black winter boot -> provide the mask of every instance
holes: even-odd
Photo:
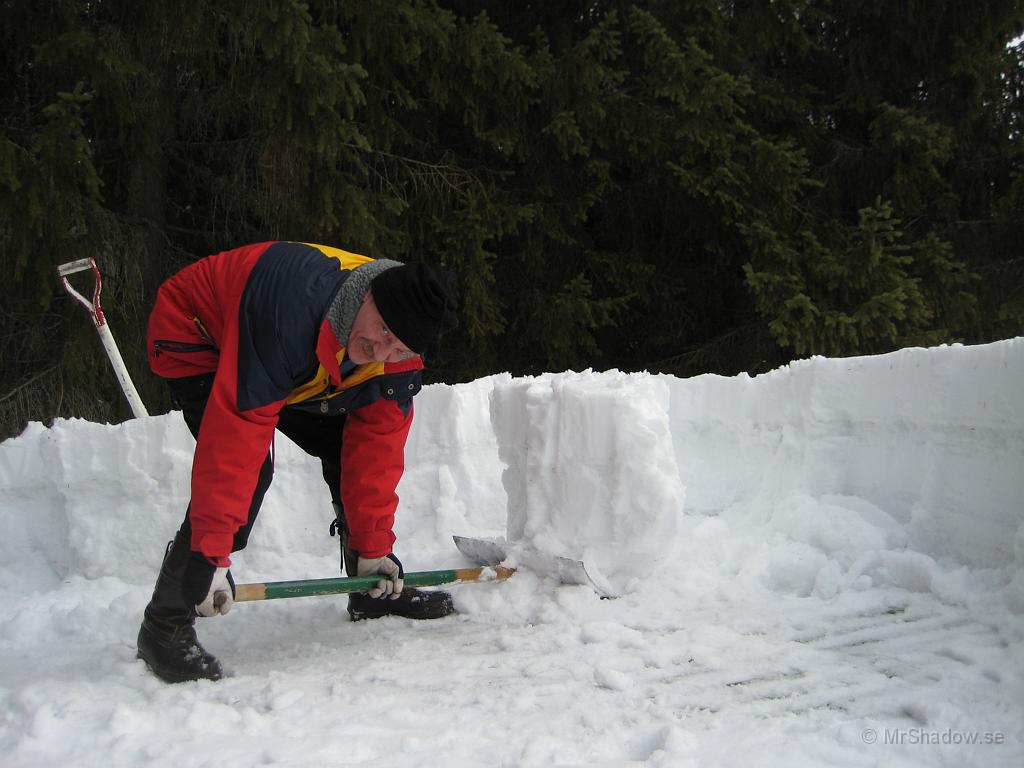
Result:
[[[392,599],[384,595],[378,598],[373,598],[367,593],[355,593],[348,596],[348,612],[352,620],[374,619],[392,615],[411,619],[424,620],[442,618],[454,613],[454,606],[450,593],[439,589],[423,590],[412,587],[405,587],[398,598]],[[332,536],[336,530],[340,537],[341,560],[344,572],[350,577],[357,575],[358,553],[347,547],[348,535],[342,508],[338,504],[334,505],[337,520],[331,526]]]
[[[208,653],[198,641],[194,627],[195,609],[186,605],[181,592],[181,579],[190,555],[190,544],[180,531],[168,546],[151,600],[146,609],[137,642],[137,656],[144,661],[155,674],[166,682],[173,683],[203,679],[218,680],[224,675],[221,666],[214,656]]]
[[[374,619],[392,615],[411,619],[424,620],[442,618],[454,612],[454,607],[450,593],[439,589],[424,590],[412,587],[405,587],[397,599],[391,599],[385,595],[375,599],[366,593],[349,594],[348,612],[352,620]]]

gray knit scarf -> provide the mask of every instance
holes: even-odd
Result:
[[[327,318],[338,341],[346,347],[355,317],[370,286],[371,281],[378,275],[389,269],[401,266],[400,262],[384,259],[378,259],[367,262],[352,270],[334,298],[327,312]]]

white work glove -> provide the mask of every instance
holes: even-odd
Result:
[[[204,617],[210,617],[228,613],[234,601],[235,585],[229,570],[225,567],[217,567],[200,553],[193,551],[182,575],[181,591],[187,605],[194,605],[198,614]]]
[[[227,614],[233,605],[234,601],[234,583],[229,570],[223,566],[215,569],[209,591],[204,600],[196,605],[196,610],[199,615],[205,617],[210,617]]]
[[[364,558],[360,556],[357,563],[357,576],[370,576],[378,574],[384,576],[375,588],[368,590],[368,594],[373,598],[378,598],[384,595],[388,595],[390,599],[397,599],[401,594],[404,583],[404,571],[401,563],[393,553],[384,557],[376,558]]]

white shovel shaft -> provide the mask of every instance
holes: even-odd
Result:
[[[105,323],[96,326],[104,348],[111,362],[116,377],[127,399],[133,414],[137,419],[149,415],[135,387],[110,330],[109,325]]]
[[[88,258],[62,264],[58,266],[58,273],[65,288],[72,297],[86,308],[89,312],[114,371],[116,377],[127,399],[133,414],[137,418],[149,415],[131,379],[125,364],[104,316],[100,302],[100,294],[102,286],[102,277],[94,259]],[[76,290],[67,279],[68,275],[87,270],[92,270],[95,280],[93,296],[91,301]]]

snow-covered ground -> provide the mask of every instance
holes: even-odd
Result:
[[[458,615],[436,622],[348,622],[343,596],[241,603],[226,617],[200,621],[199,635],[231,675],[218,683],[162,684],[135,657],[135,636],[163,550],[185,510],[192,442],[177,413],[110,426],[68,419],[0,443],[0,766],[18,766],[619,766],[1024,766],[1024,338],[983,346],[906,350],[878,357],[806,360],[755,378],[675,377],[584,372],[519,379],[499,375],[461,386],[430,386],[418,397],[399,514],[397,551],[409,571],[468,565],[450,535],[499,536],[552,553],[582,559],[621,596],[612,600],[523,568],[508,582],[454,586]],[[248,550],[234,557],[238,582],[327,577],[338,573],[337,541],[327,536],[332,510],[316,464],[279,438],[277,475]]]

